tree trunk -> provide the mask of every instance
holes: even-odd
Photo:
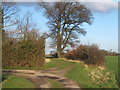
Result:
[[[58,23],[58,29],[57,42],[57,50],[58,58],[61,58],[62,51],[61,46],[61,41],[60,28],[60,23]]]
[[[58,58],[61,58],[62,56],[62,51],[60,45],[59,46],[58,44],[57,49]]]
[[[0,33],[2,41],[2,44],[5,40],[5,35],[6,37],[5,33],[4,26],[3,13],[2,7],[0,7],[0,28],[1,32]]]
[[[62,51],[61,46],[61,39],[60,34],[58,34],[57,43],[57,50],[58,58],[61,58]]]

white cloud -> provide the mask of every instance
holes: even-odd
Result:
[[[118,7],[118,1],[116,0],[2,0],[2,2],[9,2],[7,1],[14,2],[39,2],[43,1],[48,2],[62,2],[66,1],[73,2],[77,1],[82,2],[80,3],[87,5],[85,6],[93,11],[105,12],[110,10],[113,9],[117,9]]]
[[[84,0],[84,2],[81,2],[81,0],[78,0],[83,4],[85,4],[85,6],[93,11],[104,12],[106,12],[113,9],[117,9],[118,7],[118,2],[117,2],[110,0],[105,0],[107,1],[101,0],[102,1],[98,0],[91,0],[87,1],[89,0]],[[91,3],[91,1],[92,1],[92,2]]]

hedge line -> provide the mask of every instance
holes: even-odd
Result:
[[[99,49],[97,45],[80,45],[80,46],[73,50],[69,51],[65,54],[65,58],[70,59],[76,60],[80,60],[86,63],[86,64],[97,65],[101,65],[99,66],[104,65],[105,57],[104,58],[104,53]]]
[[[44,36],[40,36],[39,38],[34,38],[36,39],[30,38],[29,37],[25,40],[18,40],[15,38],[8,38],[4,41],[6,42],[3,42],[2,49],[2,66],[5,67],[40,67],[44,64],[45,60],[45,40]]]

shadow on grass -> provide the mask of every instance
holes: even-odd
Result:
[[[47,58],[54,58],[56,57],[49,56],[44,57]]]
[[[120,89],[120,76],[119,78],[120,74],[118,74],[116,73],[115,75],[117,83],[117,85]]]
[[[3,74],[1,80],[2,78],[1,82],[2,82],[8,78],[10,76],[7,74]]]

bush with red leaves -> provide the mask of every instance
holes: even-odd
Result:
[[[86,63],[86,64],[97,65],[103,65],[104,63],[104,56],[103,52],[99,49],[97,45],[80,45],[80,46],[73,50],[69,51],[65,54],[65,58],[75,60],[80,60]]]

